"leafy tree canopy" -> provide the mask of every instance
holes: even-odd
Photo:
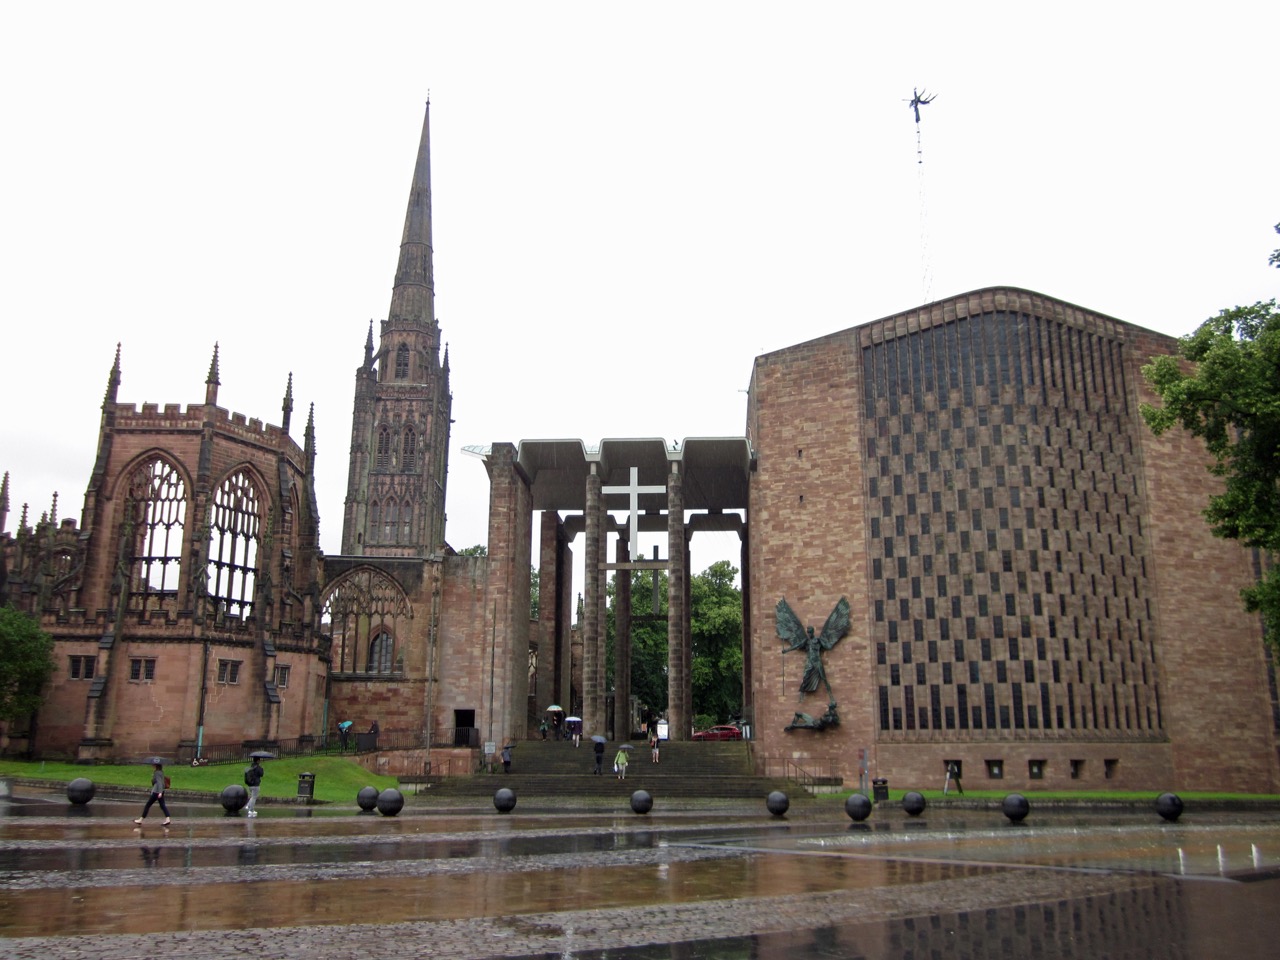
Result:
[[[1204,514],[1214,534],[1272,554],[1280,553],[1280,312],[1275,299],[1223,310],[1180,341],[1178,356],[1157,357],[1142,372],[1160,398],[1163,406],[1142,405],[1142,416],[1157,436],[1178,425],[1203,440],[1213,461],[1208,469],[1223,480],[1223,491],[1210,497]],[[1273,643],[1280,640],[1280,567],[1272,565],[1259,582],[1240,591],[1247,610],[1261,613]],[[1270,263],[1280,267],[1279,249],[1270,256]]]
[[[42,701],[42,690],[54,670],[53,641],[32,618],[9,606],[0,607],[0,719],[13,721],[28,717],[37,710]]]
[[[700,717],[699,726],[721,723],[741,713],[743,672],[741,591],[733,584],[738,571],[729,563],[721,560],[690,579],[690,626],[692,642],[691,681],[694,711]],[[652,613],[653,571],[632,571],[632,693],[644,706],[661,714],[668,706],[667,574],[663,571],[657,573],[659,581],[657,619],[639,619]],[[612,601],[608,609],[607,659],[607,684],[613,686],[614,611]],[[611,601],[615,592],[612,580],[607,590]]]
[[[458,551],[459,555],[466,556],[487,557],[487,545],[483,544],[476,544]]]

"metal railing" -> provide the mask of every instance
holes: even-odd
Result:
[[[760,761],[763,772],[766,777],[777,777],[794,782],[807,789],[819,786],[837,785],[843,782],[833,761],[807,760],[805,762],[816,766],[812,768],[803,767],[793,759],[782,757],[763,757]]]
[[[247,761],[250,753],[256,750],[266,750],[281,758],[330,754],[335,755],[394,750],[423,749],[429,747],[423,729],[384,729],[375,734],[365,732],[348,734],[345,746],[338,735],[307,736],[270,741],[259,741],[217,744],[205,744],[200,748],[198,761],[195,744],[184,744],[175,751],[179,764],[227,764]],[[461,728],[456,732],[464,734],[464,739],[475,739],[477,743],[432,742],[432,746],[478,746],[478,731],[468,728]],[[436,731],[452,739],[455,735],[455,730]],[[469,738],[468,731],[476,736]]]

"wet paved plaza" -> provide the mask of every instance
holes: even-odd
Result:
[[[786,818],[771,817],[762,801],[664,810],[637,817],[621,796],[617,809],[564,809],[524,802],[507,816],[488,808],[432,808],[410,800],[398,818],[323,808],[265,807],[257,820],[226,817],[219,806],[174,806],[175,823],[165,830],[156,815],[135,832],[137,804],[98,800],[76,809],[59,796],[20,796],[0,809],[0,956],[42,958],[222,957],[525,957],[711,958],[1150,957],[1274,957],[1280,930],[1280,813],[1186,813],[1177,824],[1166,824],[1151,811],[1089,814],[1034,811],[1024,824],[1011,824],[997,811],[929,810],[917,819],[885,804],[864,823],[851,823],[838,800],[794,803]]]

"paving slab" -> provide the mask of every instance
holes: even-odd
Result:
[[[489,805],[439,808],[411,804],[396,818],[337,810],[265,809],[259,818],[227,817],[214,805],[187,804],[167,831],[154,820],[134,830],[134,804],[91,803],[87,812],[48,796],[15,798],[0,821],[0,955],[35,959],[244,956],[295,958],[387,956],[648,958],[809,957],[1271,957],[1280,932],[1280,814],[1187,813],[1173,825],[1150,813],[1036,813],[1017,826],[992,811],[930,811],[916,819],[883,805],[865,823],[851,823],[838,800],[798,803],[782,819],[767,813],[764,802],[662,807],[642,817],[625,808],[532,806],[501,815]]]

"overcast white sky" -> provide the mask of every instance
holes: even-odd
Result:
[[[61,516],[78,516],[95,451],[100,403],[117,341],[122,343],[121,401],[200,403],[214,341],[221,342],[221,405],[277,424],[288,372],[293,371],[298,441],[310,401],[316,408],[322,546],[339,551],[354,380],[370,318],[385,317],[427,91],[431,94],[437,315],[450,350],[454,404],[447,537],[457,549],[485,540],[488,486],[483,466],[459,447],[528,438],[740,435],[754,356],[983,285],[1015,284],[1178,336],[1225,306],[1276,296],[1280,272],[1266,266],[1280,212],[1275,64],[1280,6],[1254,1],[1187,6],[1114,2],[965,4],[745,3],[9,3],[0,8],[0,469],[11,472],[11,531],[26,501],[36,519],[59,491]],[[938,98],[923,111],[921,168],[909,100],[916,86]]]

